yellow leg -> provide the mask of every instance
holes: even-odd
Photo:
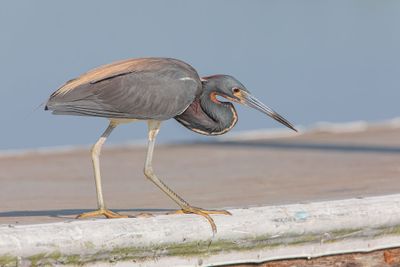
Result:
[[[231,215],[228,211],[222,210],[205,210],[200,208],[194,207],[190,205],[178,195],[173,191],[156,176],[153,170],[152,165],[152,161],[155,142],[155,139],[159,131],[161,122],[152,120],[148,121],[148,125],[149,129],[148,138],[149,139],[148,148],[145,166],[144,171],[145,176],[149,179],[181,207],[181,210],[176,213],[187,214],[191,213],[196,214],[202,216],[207,219],[211,226],[214,234],[218,231],[214,221],[209,214],[218,214]]]
[[[101,151],[102,146],[105,142],[107,138],[111,133],[116,126],[116,123],[111,122],[108,127],[93,147],[91,153],[92,151],[92,159],[93,165],[96,190],[98,206],[98,210],[81,214],[76,217],[79,218],[84,218],[100,216],[104,216],[107,218],[125,218],[128,216],[121,215],[106,209],[103,197],[102,186],[101,182],[100,165],[99,158]]]

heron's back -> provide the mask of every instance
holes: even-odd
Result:
[[[201,82],[197,73],[191,66],[179,60],[167,58],[143,58],[141,59],[129,59],[102,66],[92,70],[75,79],[69,81],[52,94],[46,105],[46,109],[52,110],[54,114],[60,114],[92,116],[112,118],[147,119],[166,120],[182,113],[201,92]]]

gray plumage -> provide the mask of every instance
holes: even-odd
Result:
[[[225,88],[221,85],[216,85],[214,80],[222,81],[225,77],[227,80],[231,80],[235,78],[225,75],[215,75],[217,76],[203,77],[203,89],[201,95],[193,101],[193,103],[181,114],[175,117],[176,120],[184,126],[191,130],[204,135],[220,135],[225,133],[234,127],[238,119],[236,111],[232,103],[220,101],[216,99],[216,94],[225,95],[223,91],[219,88]],[[228,87],[233,89],[233,86]]]
[[[188,107],[201,92],[201,82],[197,73],[190,65],[178,60],[166,58],[149,58],[145,59],[132,59],[118,62],[100,67],[66,83],[53,93],[47,103],[47,109],[52,110],[54,114],[60,114],[94,116],[110,118],[149,119],[164,120],[172,118],[181,113]]]

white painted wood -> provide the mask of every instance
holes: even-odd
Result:
[[[400,194],[376,197],[276,206],[269,206],[244,209],[230,209],[233,216],[213,215],[218,231],[214,238],[208,222],[198,215],[162,215],[149,218],[77,221],[47,224],[10,226],[4,225],[0,226],[0,257],[18,257],[21,262],[28,261],[30,257],[41,254],[39,258],[43,260],[49,255],[49,260],[69,263],[73,254],[83,262],[103,261],[104,267],[109,260],[118,259],[120,266],[133,266],[132,260],[136,260],[136,265],[156,265],[165,262],[164,266],[175,265],[189,266],[247,262],[261,262],[265,260],[299,257],[312,257],[347,252],[365,251],[400,246]],[[198,250],[194,244],[201,242]],[[209,244],[209,250],[205,249]]]

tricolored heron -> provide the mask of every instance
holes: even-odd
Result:
[[[226,75],[217,75],[200,78],[196,70],[186,63],[172,58],[143,58],[141,59],[130,59],[101,66],[67,82],[51,95],[46,105],[45,110],[51,110],[53,114],[62,114],[101,117],[109,119],[109,124],[107,128],[92,148],[92,157],[97,195],[98,210],[81,214],[78,218],[89,217],[103,215],[109,218],[127,217],[111,211],[107,209],[103,197],[101,181],[99,157],[102,146],[110,134],[119,124],[141,120],[146,120],[148,124],[148,147],[144,170],[144,175],[181,207],[180,213],[191,213],[203,216],[209,221],[215,233],[217,228],[209,214],[231,214],[224,210],[207,210],[191,206],[159,179],[153,171],[152,162],[155,140],[160,128],[161,122],[173,118],[187,128],[195,132],[206,135],[221,135],[231,130],[236,123],[238,118],[233,103],[220,101],[217,96],[252,107],[268,115],[291,129],[296,130],[287,120],[252,96],[245,86],[233,77]]]

